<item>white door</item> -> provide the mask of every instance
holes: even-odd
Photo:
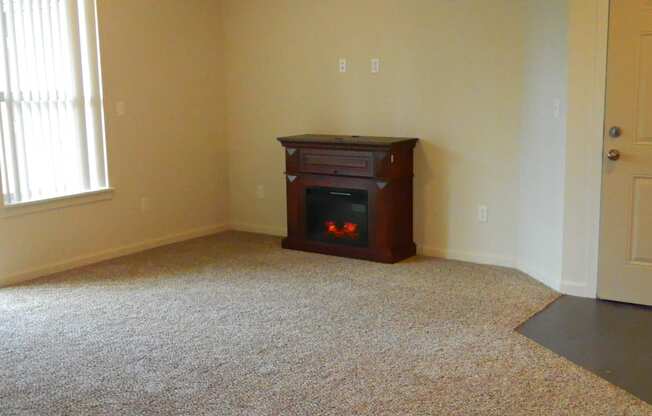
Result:
[[[652,305],[652,0],[611,0],[611,8],[608,53],[606,110],[604,148],[604,165],[598,294],[600,298],[632,303]]]

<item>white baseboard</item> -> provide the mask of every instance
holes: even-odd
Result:
[[[567,292],[568,288],[560,287],[559,282],[550,274],[537,269],[532,268],[520,262],[515,258],[493,254],[438,249],[426,246],[418,246],[420,255],[456,260],[479,264],[500,266],[517,269],[552,289],[558,291],[579,296],[575,294],[578,291],[573,291],[573,293]]]
[[[218,224],[209,226],[197,228],[182,232],[119,247],[113,248],[82,256],[49,264],[20,272],[14,274],[0,279],[0,287],[20,283],[40,277],[88,265],[123,256],[174,243],[214,234],[227,230],[229,228],[224,224]]]
[[[19,272],[0,279],[0,287],[17,284],[40,277],[92,264],[111,259],[186,240],[219,233],[228,230],[233,230],[278,236],[286,236],[286,228],[255,224],[235,222],[228,224],[219,224],[197,228],[182,232],[106,250],[53,263]],[[492,254],[440,249],[426,246],[418,246],[418,251],[421,255],[488,265],[516,268],[555,290],[575,296],[595,298],[595,294],[588,293],[588,286],[584,283],[568,281],[561,281],[559,287],[555,287],[554,280],[551,276],[518,263],[514,258]]]
[[[255,233],[275,236],[284,237],[288,234],[284,227],[269,226],[265,225],[237,222],[233,222],[229,224],[229,229],[239,231]]]
[[[418,245],[418,251],[421,255],[469,262],[481,264],[502,266],[505,267],[515,267],[515,262],[513,258],[506,257],[490,254],[481,254],[458,251],[437,249],[430,247],[426,247]],[[228,228],[232,230],[241,231],[268,235],[285,237],[288,234],[286,228],[282,227],[270,226],[257,224],[238,222],[232,222]]]
[[[556,291],[561,291],[560,282],[560,278],[557,278],[552,274],[546,271],[519,262],[516,268],[520,271],[524,273],[552,289]]]
[[[535,268],[530,267],[520,262],[516,258],[494,254],[469,252],[456,250],[440,249],[427,246],[418,245],[418,253],[424,256],[441,258],[468,262],[472,263],[505,267],[517,269],[552,289],[565,294],[584,297],[595,298],[595,294],[588,293],[588,288],[586,284],[576,282],[564,281],[560,281],[551,274]],[[239,222],[234,222],[229,224],[229,229],[239,231],[284,237],[288,234],[285,228],[272,226]]]
[[[596,298],[596,293],[591,293],[589,286],[585,282],[566,281],[562,280],[560,286],[560,291],[565,294],[575,296],[587,298]]]
[[[426,246],[417,245],[419,254],[431,257],[435,257],[488,265],[493,265],[512,268],[515,267],[515,261],[513,258],[494,254],[468,252],[435,248]]]
[[[480,254],[449,250],[444,250],[418,245],[418,251],[421,255],[476,263],[490,265],[494,265],[506,267],[515,267],[515,259],[491,254]],[[228,228],[232,230],[241,231],[268,235],[285,237],[288,234],[286,228],[280,227],[240,222],[232,222]]]

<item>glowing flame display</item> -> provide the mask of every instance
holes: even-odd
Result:
[[[342,227],[338,227],[336,222],[330,220],[325,222],[326,233],[331,236],[338,238],[342,238],[359,239],[358,224],[353,223],[349,222],[345,222]]]

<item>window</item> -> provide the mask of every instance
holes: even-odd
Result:
[[[77,194],[108,188],[105,148],[96,18],[96,5],[94,0],[0,0],[3,14],[0,23],[2,38],[0,49],[0,157],[3,195],[5,206]]]

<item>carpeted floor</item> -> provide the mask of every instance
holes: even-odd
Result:
[[[511,270],[424,258],[388,265],[282,250],[278,239],[241,233],[227,233],[162,248],[65,273],[17,287],[0,289],[0,415],[145,415],[150,414],[231,415],[651,415],[652,407],[514,332],[516,326],[556,298],[556,294],[522,274]]]

